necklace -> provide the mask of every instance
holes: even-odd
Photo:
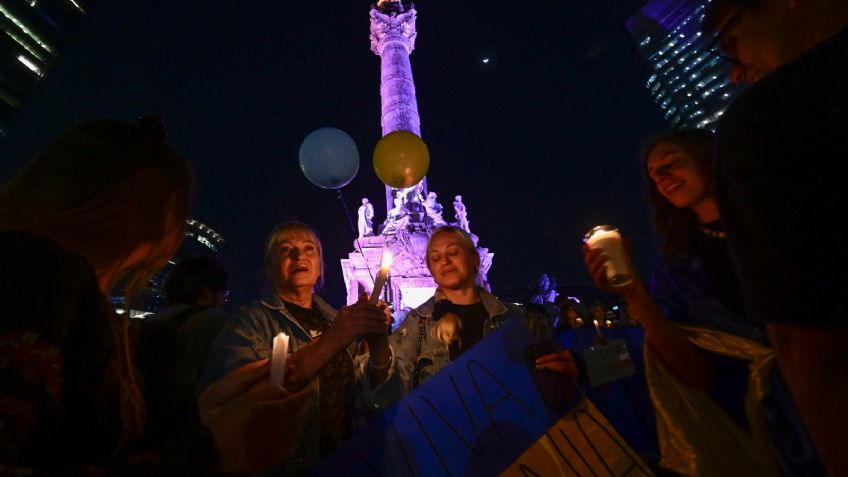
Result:
[[[727,236],[726,232],[722,231],[714,230],[706,227],[702,224],[698,224],[697,228],[701,232],[706,235],[712,238],[719,239],[725,239]]]

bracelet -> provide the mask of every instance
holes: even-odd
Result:
[[[369,353],[368,365],[368,369],[372,371],[381,371],[386,369],[390,367],[393,361],[394,356],[390,346],[390,354],[389,358],[385,364],[378,366],[374,364],[371,360],[370,354]]]

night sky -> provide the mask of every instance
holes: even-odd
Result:
[[[193,216],[213,227],[227,239],[220,257],[231,272],[232,302],[237,304],[258,297],[263,287],[262,245],[274,223],[295,217],[316,227],[324,242],[327,276],[322,294],[335,306],[344,305],[344,287],[339,260],[352,251],[354,235],[336,191],[318,188],[305,178],[298,167],[298,150],[306,134],[326,125],[347,131],[358,144],[361,165],[357,177],[341,190],[353,217],[363,195],[375,202],[376,224],[385,218],[384,190],[371,165],[371,154],[380,137],[379,58],[370,51],[368,2],[264,1],[244,2],[102,2],[62,50],[0,148],[0,178],[5,180],[54,135],[76,122],[95,117],[134,118],[143,114],[162,113],[168,130],[168,143],[192,162],[198,181]],[[416,4],[418,37],[411,57],[423,137],[431,153],[428,188],[438,194],[448,220],[453,220],[452,197],[462,194],[472,230],[495,255],[489,278],[495,294],[534,284],[541,273],[550,273],[560,285],[589,286],[592,282],[582,262],[580,239],[586,230],[600,223],[616,224],[631,241],[640,274],[646,279],[657,251],[636,151],[643,137],[667,127],[644,87],[645,68],[624,23],[645,1],[603,0],[589,2],[421,1]]]

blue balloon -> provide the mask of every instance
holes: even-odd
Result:
[[[325,127],[316,130],[306,136],[300,148],[299,155],[300,167],[307,179],[317,186],[328,189],[338,189],[346,185],[356,176],[359,166],[359,154],[357,146],[351,137],[344,131],[330,127]]]

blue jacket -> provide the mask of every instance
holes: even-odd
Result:
[[[288,353],[295,353],[302,347],[311,342],[314,337],[302,327],[277,296],[273,295],[260,300],[254,301],[239,308],[233,319],[229,320],[210,348],[208,362],[202,382],[204,388],[219,378],[241,366],[257,360],[271,357],[273,338],[282,331],[290,336]],[[277,476],[299,475],[317,463],[322,453],[320,446],[320,410],[319,406],[320,380],[316,377],[309,385],[312,391],[302,443],[296,454],[280,467],[264,474]],[[372,402],[370,387],[361,380],[369,356],[359,353],[357,342],[347,348],[356,370],[357,388],[350,391],[355,393],[356,425],[362,425],[372,414],[365,403]],[[318,296],[313,295],[314,305],[329,325],[337,317],[337,311]]]

